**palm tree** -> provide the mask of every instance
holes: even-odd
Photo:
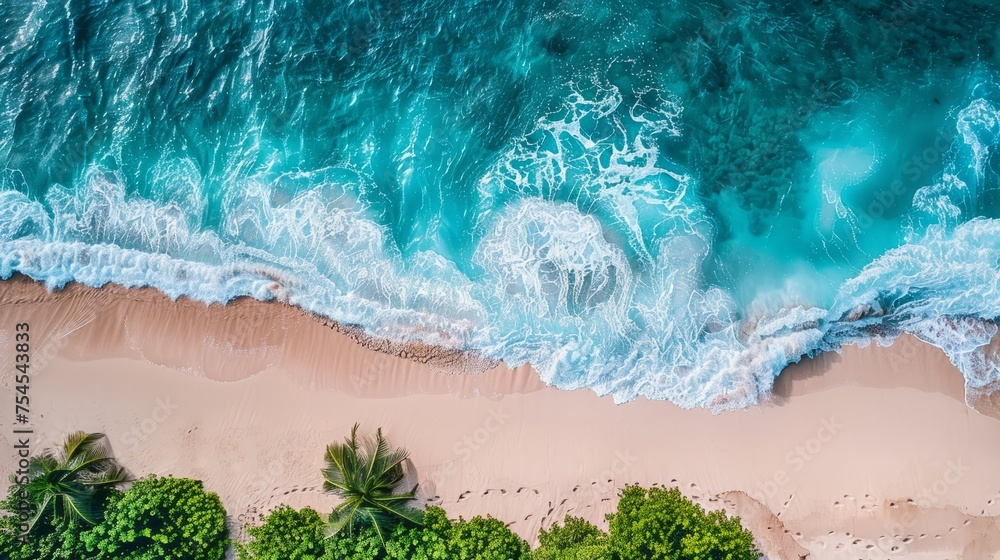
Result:
[[[323,486],[324,491],[331,492],[345,500],[330,513],[326,531],[328,537],[339,533],[346,528],[350,535],[358,524],[369,523],[373,526],[384,546],[386,532],[394,525],[403,520],[418,525],[422,523],[423,512],[407,507],[406,503],[414,499],[417,486],[406,492],[396,492],[397,488],[404,479],[403,464],[408,457],[408,452],[400,447],[392,451],[380,428],[374,438],[356,436],[359,427],[356,423],[345,443],[336,443],[328,446],[325,454],[326,468],[322,470],[325,481]]]
[[[28,469],[28,481],[25,487],[29,498],[37,508],[35,515],[28,522],[28,533],[32,530],[37,522],[49,511],[54,516],[61,516],[67,521],[81,520],[91,525],[100,521],[103,515],[101,510],[108,491],[115,486],[132,480],[129,474],[114,458],[103,434],[79,431],[69,435],[57,455],[48,449],[31,459]]]

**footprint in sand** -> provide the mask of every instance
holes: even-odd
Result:
[[[968,520],[968,519],[964,521],[963,526],[968,526],[971,522],[971,520]]]
[[[568,500],[569,499],[564,499],[558,504],[561,506],[565,504]]]
[[[580,487],[581,486],[577,485],[572,489],[572,492],[576,492]]]
[[[471,491],[465,491],[459,496],[458,501],[461,501],[467,497],[467,495],[471,494]]]
[[[516,493],[519,494],[523,491],[527,489],[526,487],[521,487],[517,489]]]

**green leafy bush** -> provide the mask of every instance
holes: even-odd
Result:
[[[82,535],[82,539],[89,549],[97,551],[99,560],[192,560],[220,560],[224,558],[228,542],[228,530],[226,526],[226,513],[217,495],[205,492],[201,481],[183,478],[159,477],[152,475],[134,483],[126,492],[112,497],[105,512],[104,522]]]
[[[531,556],[532,560],[609,560],[611,556],[610,545],[606,534],[594,525],[580,517],[567,516],[562,526],[555,522],[549,530],[541,529],[539,536],[539,548],[534,551]]]
[[[518,560],[524,558],[528,558],[529,548],[526,542],[508,529],[501,521],[490,517],[484,518],[478,516],[468,521],[460,520],[454,523],[450,533],[449,548],[453,558],[460,560]]]
[[[706,512],[698,505],[685,498],[677,488],[668,489],[654,488],[647,490],[638,486],[628,486],[622,491],[617,513],[609,515],[610,527],[609,539],[613,555],[616,560],[756,560],[761,556],[754,546],[752,534],[741,526],[738,517],[728,518],[724,512]]]
[[[323,533],[324,522],[317,512],[309,508],[297,511],[288,506],[282,505],[264,516],[262,525],[248,529],[249,542],[236,545],[238,560],[318,560],[323,557],[325,551]]]
[[[419,526],[398,525],[386,545],[386,558],[394,560],[445,560],[451,558],[449,554],[449,541],[453,523],[448,519],[444,510],[438,507],[429,507],[424,512],[423,524]]]
[[[281,506],[265,516],[263,525],[249,530],[250,540],[237,546],[239,560],[527,560],[529,556],[528,544],[495,519],[478,517],[468,520],[450,521],[442,508],[431,507],[424,510],[423,525],[402,523],[396,525],[385,541],[384,548],[375,527],[358,524],[351,535],[343,531],[324,540],[323,535],[325,523],[315,511],[307,508],[298,512],[286,506]]]

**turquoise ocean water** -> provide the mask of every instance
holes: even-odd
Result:
[[[0,4],[0,278],[20,272],[58,287],[70,282],[156,287],[171,295],[221,303],[240,296],[284,300],[379,336],[473,350],[515,364],[531,361],[547,383],[566,388],[589,387],[622,401],[640,396],[723,410],[757,403],[786,364],[851,343],[888,343],[905,331],[942,347],[963,373],[972,393],[997,387],[1000,371],[987,346],[1000,313],[1000,6],[984,1],[489,0],[201,1],[5,1]]]

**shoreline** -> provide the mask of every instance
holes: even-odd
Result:
[[[790,366],[776,381],[773,399],[756,408],[718,414],[643,399],[619,405],[588,390],[565,391],[545,386],[528,366],[513,369],[459,352],[373,340],[285,304],[247,299],[211,306],[183,298],[175,302],[154,289],[90,288],[75,283],[54,294],[25,277],[0,282],[0,339],[5,357],[11,352],[10,324],[30,320],[34,337],[36,427],[44,440],[55,441],[72,429],[108,432],[118,458],[136,474],[171,472],[204,480],[207,488],[220,494],[236,526],[281,503],[327,511],[333,502],[318,491],[323,445],[342,438],[356,420],[365,428],[383,427],[393,444],[410,449],[423,503],[442,504],[451,516],[495,515],[532,542],[538,530],[569,513],[602,524],[619,488],[628,483],[675,485],[709,508],[722,507],[741,516],[771,558],[797,558],[809,550],[814,558],[882,557],[941,558],[950,553],[985,559],[999,552],[1000,470],[1000,422],[965,405],[963,379],[940,350],[905,336],[890,347],[847,348]],[[10,399],[2,400],[4,461],[12,457]],[[0,374],[6,391],[12,379]]]

